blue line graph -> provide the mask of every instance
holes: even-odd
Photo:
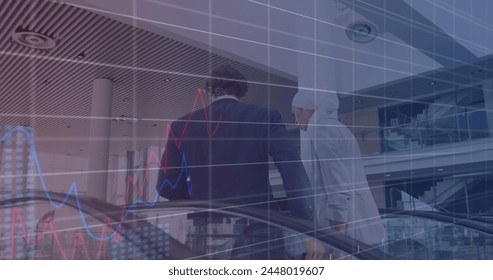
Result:
[[[35,163],[35,167],[38,174],[43,189],[49,202],[54,208],[59,209],[65,205],[72,193],[76,201],[80,218],[85,230],[90,237],[95,240],[108,240],[115,236],[116,232],[114,230],[111,235],[100,237],[93,232],[91,230],[86,220],[79,197],[77,184],[74,180],[62,202],[58,203],[55,202],[50,195],[48,188],[45,182],[39,161],[32,135],[23,127],[18,126],[7,131],[0,139],[0,141],[5,141],[12,137],[15,132],[20,132],[24,133],[28,140],[28,145],[31,150],[31,154]],[[175,182],[171,183],[167,178],[163,181],[158,190],[158,194],[150,201],[140,200],[142,201],[133,201],[133,203],[127,206],[119,222],[120,224],[125,220],[129,213],[129,210],[133,209],[136,205],[140,203],[151,208],[157,203],[159,196],[164,187],[168,185],[174,190],[184,174],[188,179],[189,173],[186,163],[186,157],[184,152],[182,158],[182,163],[179,175]],[[192,191],[192,182],[186,179],[190,196]]]

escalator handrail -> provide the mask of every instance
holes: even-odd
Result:
[[[114,221],[120,221],[121,207],[116,206],[94,198],[82,195],[78,195],[76,199],[73,195],[68,197],[63,193],[38,191],[31,191],[29,197],[28,195],[0,200],[0,209],[22,206],[27,205],[21,203],[28,203],[36,201],[64,203],[64,205],[81,211],[104,224],[107,217]],[[172,253],[170,256],[171,259],[185,259],[201,257],[201,256],[169,235],[169,248]],[[143,251],[146,246],[156,252],[159,250],[150,242],[142,242],[142,240],[146,240],[142,233],[135,232],[130,236],[123,232],[118,233],[131,241]],[[136,226],[142,228],[153,225],[130,212],[126,220],[121,223],[122,229],[132,229]],[[120,224],[120,222],[114,222],[116,223]],[[139,240],[140,242],[135,242]]]
[[[82,195],[73,196],[75,195],[68,196],[64,193],[37,191],[31,191],[29,196],[27,195],[0,200],[0,209],[15,207],[20,203],[28,203],[36,201],[63,203],[71,208],[80,210],[101,222],[105,224],[105,218],[109,218],[113,221],[120,221],[122,210],[122,206],[117,206],[98,199]],[[317,233],[317,239],[354,256],[360,259],[393,259],[393,258],[377,249],[371,247],[352,238],[329,229],[322,229],[315,231],[312,224],[306,221],[290,216],[271,211],[269,215],[273,220],[271,224],[287,228],[299,232],[306,232],[307,235],[313,236]],[[132,205],[131,209],[127,209],[129,212],[124,222],[122,222],[122,227],[126,229],[131,229],[136,226],[140,227],[151,226],[153,225],[135,214],[133,210],[142,210],[146,209],[153,210],[167,208],[181,208],[185,207],[217,212],[229,212],[233,214],[238,214],[265,221],[265,212],[261,209],[256,209],[245,207],[238,208],[237,206],[207,201],[174,201],[172,202],[157,203],[153,208],[140,204]],[[200,255],[170,236],[170,250],[173,254],[170,258],[183,259],[201,259]],[[134,241],[139,238],[145,240],[142,233],[134,233],[138,238],[132,238],[126,237]],[[151,243],[141,242],[139,247],[143,248],[147,244],[149,249],[154,247]]]
[[[319,240],[326,243],[331,246],[344,252],[355,256],[360,259],[394,259],[389,255],[384,253],[380,250],[367,245],[357,240],[329,228],[319,229],[315,230],[312,223],[301,219],[291,215],[288,215],[274,211],[269,211],[270,224],[276,226],[293,230],[300,233],[305,233],[310,236],[315,237]],[[209,212],[224,213],[249,217],[257,220],[264,221],[266,214],[266,210],[250,207],[242,207],[221,202],[207,201],[198,201],[185,200],[179,201],[158,202],[151,208],[144,205],[137,205],[131,209],[137,211],[186,208],[189,209],[193,208],[200,211]]]
[[[479,220],[475,217],[468,217],[464,214],[447,212],[436,212],[413,210],[387,209],[379,209],[383,218],[399,216],[412,217],[418,217],[441,222],[459,225],[465,228],[474,230],[493,236],[493,224],[483,220]],[[203,201],[171,201],[169,202],[159,202],[152,208],[138,203],[132,208],[137,211],[179,208],[193,208],[210,212],[223,212],[245,216],[264,221],[265,215],[265,210],[246,207],[240,207],[217,202]],[[329,229],[324,229],[316,231],[318,239],[344,252],[353,254],[359,259],[392,259],[391,257],[358,241]],[[117,222],[122,208],[88,196],[78,196],[79,202],[72,196],[66,199],[66,194],[49,192],[51,200],[58,203],[65,201],[65,205],[78,210],[78,203],[83,204],[82,211],[103,223],[106,216]],[[307,235],[314,235],[315,231],[311,223],[294,217],[271,211],[269,215],[271,219],[271,224],[301,232],[308,231]],[[49,201],[46,193],[42,191],[33,191],[31,196],[24,196],[0,200],[0,209],[14,207],[21,203],[36,201]],[[183,252],[187,256],[173,256],[178,259],[195,258],[190,249],[171,237],[172,253]],[[139,226],[152,225],[130,211],[125,222],[121,223],[123,228],[130,229],[137,222]]]

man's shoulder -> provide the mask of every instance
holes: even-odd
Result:
[[[282,117],[281,116],[280,112],[278,110],[254,104],[248,103],[243,103],[245,110],[252,113],[258,121],[263,121],[270,122],[273,120],[280,121]]]
[[[248,118],[252,118],[261,121],[267,121],[274,117],[281,117],[278,111],[274,109],[269,108],[255,104],[242,102],[235,102],[227,105],[233,107],[233,110],[229,110],[229,112],[234,112],[245,117],[241,112],[248,112]],[[209,107],[204,108],[200,109],[188,113],[175,120],[173,124],[174,127],[178,126],[182,126],[191,121],[202,120],[210,119],[212,117],[206,112],[210,112]]]
[[[266,107],[255,104],[249,103],[244,103],[240,102],[243,106],[248,108],[249,109],[253,111],[264,112],[262,113],[267,113],[271,111],[272,110]]]
[[[277,111],[264,106],[259,105],[251,103],[241,102],[232,102],[227,104],[228,108],[229,106],[234,109],[228,111],[233,111],[238,113],[245,112],[249,112],[251,116],[252,115],[257,115],[262,116],[266,118],[272,112]],[[194,116],[195,114],[199,115],[201,114],[198,109],[198,111],[193,112]]]

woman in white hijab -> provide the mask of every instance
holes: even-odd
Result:
[[[315,211],[317,224],[322,227],[332,226],[331,227],[369,245],[378,245],[386,239],[386,233],[373,197],[369,188],[363,166],[359,146],[354,136],[345,125],[338,121],[338,113],[339,101],[336,93],[318,93],[303,91],[296,94],[292,102],[293,110],[300,128],[301,148],[301,158],[314,188],[315,198]]]

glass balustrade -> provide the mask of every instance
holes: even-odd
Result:
[[[381,138],[382,152],[389,152],[424,148],[437,145],[469,141],[476,139],[489,137],[486,111],[484,109],[468,112],[462,112],[434,119],[420,121],[416,119],[408,118],[407,123],[381,129],[378,130]],[[364,131],[367,134],[372,131]]]

